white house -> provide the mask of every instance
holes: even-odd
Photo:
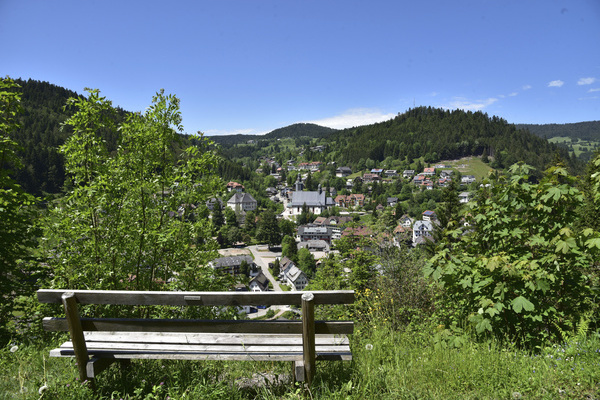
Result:
[[[258,275],[252,279],[249,283],[249,287],[250,291],[255,292],[264,292],[269,290],[269,283],[268,278],[264,275],[262,271],[260,271]]]
[[[458,197],[459,197],[459,202],[462,203],[468,203],[470,200],[470,193],[468,192],[461,192]]]
[[[474,175],[465,175],[461,177],[461,184],[470,184],[476,181],[476,179]]]
[[[285,277],[286,284],[290,286],[292,290],[301,291],[306,287],[308,283],[308,279],[305,273],[296,266],[292,265],[286,272]]]
[[[279,276],[282,281],[289,286],[294,290],[300,291],[304,289],[308,283],[308,279],[304,273],[287,257],[282,257],[280,264],[280,272]]]
[[[430,221],[426,221],[420,220],[422,221],[416,221],[413,226],[413,246],[424,243],[427,239],[432,237],[433,231],[433,223]]]
[[[249,211],[256,210],[257,206],[257,201],[248,193],[243,193],[237,192],[227,201],[227,206],[235,210],[241,210],[245,212]]]

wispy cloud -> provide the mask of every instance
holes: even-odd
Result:
[[[509,97],[513,97],[518,95],[518,92],[513,92],[509,94]]]
[[[589,77],[585,78],[580,78],[577,83],[579,85],[589,85],[594,83],[597,79],[593,77]]]
[[[477,100],[473,101],[459,97],[455,97],[451,102],[441,107],[448,109],[461,109],[469,111],[479,111],[493,104],[499,100],[496,98],[489,98],[482,100]]]
[[[522,88],[522,90],[528,90],[532,88],[532,86],[530,85],[524,85]]]
[[[578,98],[579,101],[596,100],[600,98],[600,96],[591,96],[589,97],[584,97]]]
[[[593,88],[588,90],[589,93],[598,92],[600,91],[600,88]]]
[[[564,82],[560,80],[555,80],[548,83],[548,87],[562,87],[564,84]]]
[[[303,122],[311,123],[336,129],[341,129],[371,124],[388,120],[394,118],[397,114],[389,113],[382,113],[381,111],[377,110],[362,108],[358,108],[356,109],[350,109],[339,115],[322,119],[309,121],[305,121]]]

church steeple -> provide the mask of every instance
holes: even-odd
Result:
[[[295,184],[295,191],[303,191],[304,187],[304,185],[301,179],[301,175],[299,173],[297,176],[297,180]]]

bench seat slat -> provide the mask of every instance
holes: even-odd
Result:
[[[225,346],[213,346],[165,345],[152,345],[120,343],[107,343],[88,345],[88,353],[94,357],[103,357],[121,359],[129,359],[150,358],[157,359],[166,358],[170,359],[225,360],[263,360],[297,361],[302,360],[302,346],[273,347],[269,346],[241,346],[237,345]],[[339,346],[316,346],[316,360],[352,360],[352,355],[348,344]],[[50,351],[50,357],[74,357],[74,352],[71,342],[65,342],[61,347]]]
[[[134,354],[132,353],[122,353],[108,351],[104,353],[100,352],[94,353],[93,356],[97,358],[130,359],[160,359],[183,360],[205,360],[224,361],[228,360],[243,361],[301,361],[303,357],[302,353],[296,354],[285,354],[263,353],[256,354],[244,353],[227,353],[203,353],[184,353],[180,352],[168,353],[158,353],[143,352]],[[345,361],[352,361],[352,355],[349,351],[347,354],[336,354],[317,353],[316,360]],[[72,357],[74,354],[67,354],[59,349],[55,349],[50,352],[50,357]]]
[[[204,345],[160,344],[127,343],[115,342],[100,342],[96,343],[91,343],[86,347],[90,354],[100,351],[113,351],[118,352],[137,351],[160,352],[197,352],[242,353],[240,352],[253,353],[267,352],[276,353],[302,353],[302,346],[292,346],[246,345]],[[316,351],[329,352],[336,352],[342,348],[349,349],[349,346],[333,346],[321,345],[315,347]],[[72,342],[66,342],[59,348],[62,350],[73,350]]]
[[[187,320],[165,319],[138,319],[82,318],[81,323],[83,331],[120,331],[185,332],[234,333],[275,333],[302,334],[302,321],[284,321],[222,320]],[[354,325],[352,321],[315,321],[315,333],[320,334],[352,334]],[[50,331],[68,331],[68,325],[65,318],[44,318],[43,323],[44,329]]]
[[[302,337],[298,334],[229,334],[223,333],[219,334],[201,333],[173,333],[151,332],[84,332],[86,343],[101,342],[156,343],[175,344],[238,344],[242,343],[246,345],[261,344],[268,344],[272,346],[302,345]],[[345,345],[349,344],[349,338],[345,335],[316,335],[316,345]]]

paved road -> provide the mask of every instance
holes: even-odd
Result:
[[[254,245],[247,248],[253,253],[254,259],[255,264],[261,267],[263,273],[272,284],[274,291],[282,291],[281,287],[275,278],[273,277],[268,268],[268,263],[276,257],[281,255],[279,253],[275,253],[268,251],[267,246],[258,246]],[[266,260],[263,258],[265,256]]]

